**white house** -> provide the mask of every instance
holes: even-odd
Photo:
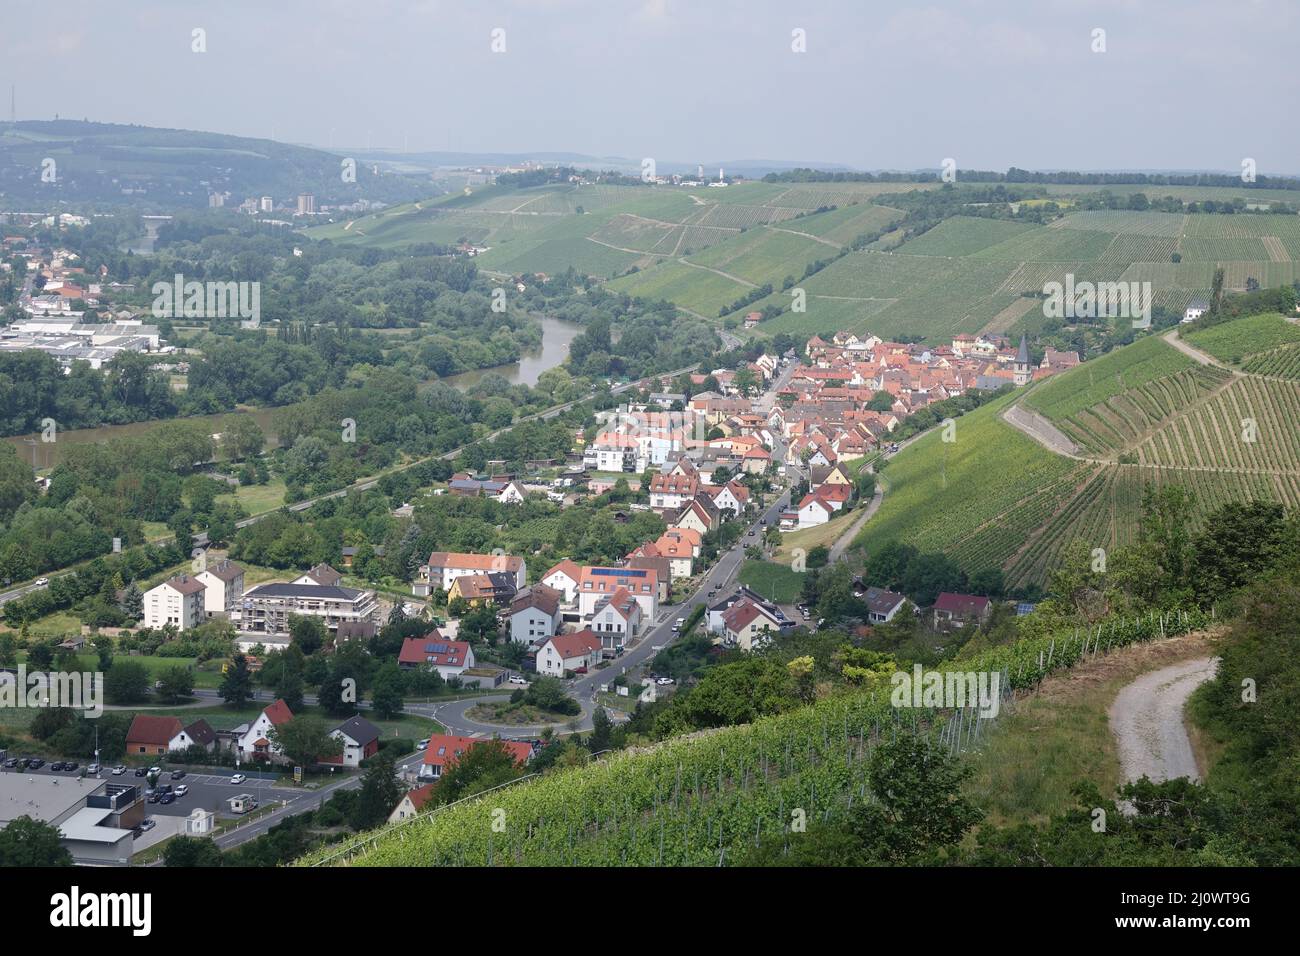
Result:
[[[282,699],[277,699],[274,703],[265,708],[252,723],[235,728],[235,749],[240,761],[270,760],[280,755],[280,749],[271,739],[271,732],[274,728],[282,726],[293,719],[293,714]]]
[[[388,823],[394,823],[417,816],[421,809],[428,801],[433,791],[434,783],[428,783],[407,792],[399,802],[388,818]]]
[[[575,601],[582,569],[573,560],[565,559],[546,572],[540,582],[561,593],[565,604],[571,604]]]
[[[905,595],[872,586],[867,588],[862,597],[868,608],[868,620],[873,623],[885,623],[890,621],[903,606],[907,599]]]
[[[327,759],[323,762],[340,764],[347,767],[357,767],[365,759],[378,751],[380,734],[380,730],[367,720],[359,716],[354,716],[330,732],[330,736],[340,741],[344,746],[341,754]]]
[[[186,574],[180,574],[145,592],[144,596],[144,627],[159,629],[169,624],[181,631],[195,627],[205,619],[205,584],[198,579]]]
[[[475,667],[475,656],[468,642],[447,640],[436,629],[424,637],[405,638],[397,661],[402,669],[422,667],[435,670],[445,679],[461,675],[466,670]]]
[[[1209,303],[1200,299],[1193,299],[1186,308],[1182,320],[1183,323],[1190,323],[1195,321],[1204,315],[1209,309]]]
[[[442,552],[433,552],[426,563],[421,566],[412,587],[413,593],[418,596],[426,596],[438,589],[449,590],[455,579],[461,576],[504,572],[514,576],[516,590],[524,587],[526,583],[526,566],[523,558],[513,555]]]
[[[761,604],[747,598],[743,598],[728,609],[722,616],[724,643],[735,646],[745,651],[750,651],[767,642],[771,636],[781,631],[781,621]]]
[[[596,604],[589,628],[600,637],[603,651],[615,655],[621,651],[628,639],[640,631],[642,623],[641,605],[624,589],[620,589]]]
[[[798,529],[803,529],[817,526],[827,522],[835,510],[829,503],[819,496],[810,493],[800,502],[798,510]]]
[[[495,496],[496,500],[504,504],[521,504],[526,500],[526,495],[522,485],[517,481],[509,481],[502,489],[499,493]]]
[[[652,620],[657,616],[659,587],[658,574],[654,569],[589,566],[581,569],[577,595],[580,617],[585,621],[590,619],[598,602],[603,598],[613,594],[620,589],[624,589],[641,604],[643,619]]]
[[[538,650],[536,658],[536,667],[539,674],[563,678],[566,671],[575,671],[579,668],[593,666],[602,658],[602,641],[593,631],[587,629],[569,634],[557,635],[547,639]]]
[[[215,748],[217,740],[215,732],[205,719],[200,718],[182,729],[174,735],[168,744],[168,751],[183,751],[193,746],[199,746],[210,751]]]
[[[553,635],[560,620],[561,592],[544,584],[538,584],[517,593],[509,611],[511,641],[532,645],[539,639]]]
[[[211,618],[216,615],[228,615],[238,607],[244,590],[244,568],[226,559],[209,566],[195,577],[206,587],[204,600],[206,617]]]

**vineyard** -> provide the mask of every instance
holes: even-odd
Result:
[[[1300,344],[1276,349],[1253,356],[1243,367],[1246,372],[1262,376],[1300,381]]]
[[[1276,314],[1265,314],[1232,321],[1183,335],[1189,343],[1223,361],[1238,364],[1244,358],[1284,346],[1300,343],[1300,327]]]
[[[973,710],[952,713],[890,706],[887,687],[873,692],[837,696],[784,715],[668,741],[649,750],[620,752],[585,766],[556,771],[389,826],[347,844],[318,850],[297,865],[437,866],[719,866],[735,859],[765,834],[788,832],[794,810],[802,811],[808,820],[839,820],[867,796],[866,756],[879,741],[897,733],[939,731],[939,739],[954,750],[970,748],[980,727]],[[1208,623],[1196,610],[1103,621],[1096,628],[1022,640],[947,666],[954,670],[999,673],[1009,691],[1031,690],[1046,676],[1109,649],[1189,632]]]

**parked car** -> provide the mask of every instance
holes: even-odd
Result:
[[[97,774],[102,770],[101,766],[97,761],[87,767],[87,772],[91,774]]]
[[[658,685],[665,686],[674,684],[674,679],[669,677],[659,677],[656,682]]]
[[[74,761],[64,762],[63,769],[66,771],[73,771],[77,770],[80,766],[78,762]]]
[[[186,775],[186,771],[182,770],[174,770],[170,776],[171,779],[176,780],[183,779]]]
[[[149,804],[158,804],[163,794],[157,791],[149,791],[146,798]]]
[[[147,818],[143,820],[139,826],[140,830],[145,831],[153,829],[156,825],[156,821],[151,818]]]
[[[146,777],[148,772],[146,768],[137,768],[133,774],[137,777]]]
[[[18,761],[18,767],[22,769],[26,769],[30,767],[31,763],[30,758],[20,758]]]
[[[19,762],[17,758],[12,757],[5,760],[3,764],[4,768],[16,768]]]
[[[237,773],[230,778],[230,783],[236,785],[244,783],[247,779],[245,774]],[[427,747],[427,740],[426,745]]]
[[[161,767],[157,766],[153,766],[147,769],[149,774],[160,775],[163,771]]]
[[[29,768],[34,769],[38,769],[44,766],[45,762],[43,758],[30,758],[29,763]]]
[[[123,765],[117,765],[111,769],[111,774],[115,776],[120,776],[125,774],[127,768]]]
[[[188,786],[182,784],[175,789],[174,793],[177,798],[185,796],[188,792]]]
[[[166,805],[175,802],[176,796],[173,792],[166,792],[161,795],[158,802],[163,805]]]
[[[51,772],[59,772],[64,771],[65,767],[64,763],[60,761],[50,764],[49,768]]]
[[[527,679],[520,675],[511,675],[508,680],[509,684],[524,685],[528,683]]]

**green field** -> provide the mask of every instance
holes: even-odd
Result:
[[[782,604],[792,604],[798,599],[806,575],[795,571],[787,564],[779,564],[763,561],[746,560],[743,564],[738,576],[740,582],[772,601]]]

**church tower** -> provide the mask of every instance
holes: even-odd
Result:
[[[1013,367],[1014,377],[1014,383],[1017,387],[1027,385],[1033,377],[1028,353],[1026,336],[1022,334],[1016,359]]]

